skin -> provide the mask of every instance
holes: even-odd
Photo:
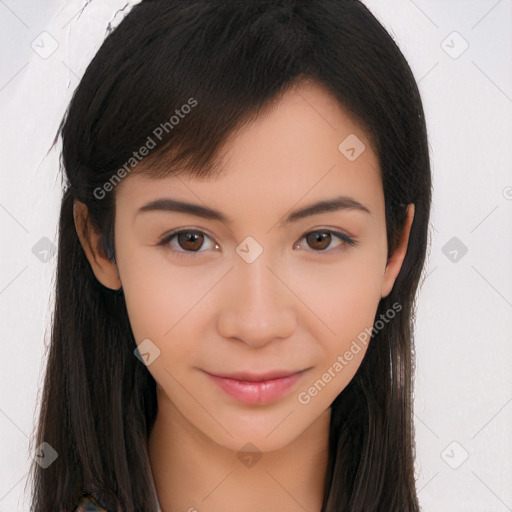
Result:
[[[115,265],[98,251],[98,234],[91,229],[86,235],[87,210],[80,202],[75,204],[75,221],[80,240],[97,279],[111,289],[123,288],[136,344],[150,338],[161,354],[147,367],[156,380],[159,412],[149,440],[149,453],[162,511],[291,512],[320,511],[325,483],[331,403],[353,378],[367,350],[365,344],[307,404],[299,403],[298,396],[320,379],[366,327],[371,330],[380,299],[390,293],[405,256],[415,205],[409,205],[401,241],[391,258],[387,260],[385,204],[377,157],[363,131],[327,91],[313,83],[305,83],[284,95],[279,103],[238,132],[223,149],[223,173],[211,181],[173,177],[155,180],[132,173],[116,187]],[[237,401],[219,388],[204,371],[220,374],[243,370],[259,373],[273,369],[304,370],[298,382],[282,397],[270,403],[250,405]],[[164,210],[136,214],[140,206],[165,196],[215,208],[235,220],[232,224]],[[276,224],[292,210],[342,194],[354,198],[368,208],[371,214],[353,209],[318,214],[281,227]],[[158,247],[159,238],[177,228],[197,229],[208,235],[194,243],[174,241]],[[352,235],[359,243],[353,248],[332,235],[330,244],[302,238],[311,231],[328,229]],[[337,147],[349,134],[355,134],[367,147],[355,161],[350,161]],[[250,235],[264,250],[253,262],[248,263],[234,250]],[[250,441],[262,457],[249,468],[236,455]],[[179,258],[172,248],[185,254]]]

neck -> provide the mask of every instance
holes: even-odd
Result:
[[[187,422],[170,401],[160,393],[158,397],[159,411],[149,438],[149,454],[160,506],[162,512],[203,512],[214,511],[233,512],[242,510],[252,512],[262,511],[297,512],[321,512],[327,470],[329,429],[331,409],[327,409],[313,424],[287,446],[275,451],[245,455],[217,444],[206,435]]]

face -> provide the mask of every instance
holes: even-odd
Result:
[[[244,128],[224,148],[221,175],[212,180],[171,177],[156,180],[134,174],[124,178],[116,190],[115,246],[118,273],[136,342],[147,355],[148,368],[158,385],[159,409],[163,407],[181,423],[221,445],[236,450],[250,441],[262,451],[275,450],[290,444],[323,415],[354,376],[368,347],[362,334],[371,330],[379,300],[390,292],[402,259],[387,264],[385,205],[378,160],[362,130],[324,89],[311,83],[286,94],[275,107]],[[183,211],[175,211],[167,200],[185,202],[218,212],[217,219]],[[335,209],[292,215],[316,203],[334,200],[345,197]]]

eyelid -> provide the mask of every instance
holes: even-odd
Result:
[[[159,240],[156,245],[159,246],[164,246],[168,245],[173,237],[183,232],[196,232],[206,236],[212,240],[214,244],[218,246],[218,244],[210,234],[205,230],[201,228],[187,227],[182,227],[171,231],[163,235]],[[194,257],[206,251],[207,250],[190,251],[178,250],[173,248],[169,248],[169,251],[180,256],[190,257]]]
[[[328,256],[358,245],[359,241],[355,237],[343,232],[338,230],[338,228],[321,227],[312,229],[306,232],[299,238],[299,242],[306,238],[306,236],[312,233],[328,233],[332,235],[339,240],[341,244],[334,248],[325,250],[316,250],[310,249],[306,251],[315,254],[319,254],[323,256]],[[295,248],[297,244],[295,244],[294,247]]]
[[[337,228],[321,227],[312,229],[303,233],[294,245],[294,247],[308,235],[317,232],[327,232],[339,239],[341,245],[333,249],[323,250],[318,250],[316,251],[312,249],[306,252],[328,255],[347,248],[357,246],[359,242],[355,237],[341,231],[338,231]],[[189,227],[181,227],[164,234],[155,245],[160,246],[168,245],[173,237],[183,232],[196,232],[205,235],[209,238],[218,246],[218,244],[210,234],[205,230],[201,228]],[[169,248],[170,251],[180,256],[190,257],[194,257],[208,250],[188,251],[180,250]]]

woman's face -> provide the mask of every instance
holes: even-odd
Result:
[[[135,174],[125,177],[116,189],[115,243],[117,266],[135,339],[158,386],[159,409],[221,445],[237,450],[250,441],[262,452],[287,446],[323,415],[356,373],[365,353],[379,300],[389,293],[401,265],[403,254],[387,262],[385,207],[378,160],[363,132],[325,90],[311,83],[286,94],[277,106],[239,132],[225,147],[221,176],[209,181],[171,177],[155,180]],[[180,201],[217,214],[203,216],[173,209],[171,201]],[[307,208],[318,203],[342,198],[339,207],[328,211]],[[296,375],[287,379],[270,379],[282,375]],[[185,233],[166,237],[178,229]]]

